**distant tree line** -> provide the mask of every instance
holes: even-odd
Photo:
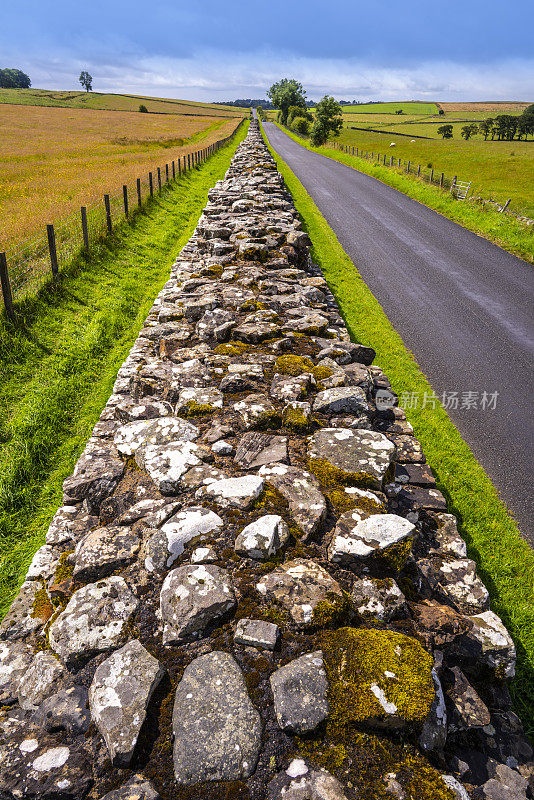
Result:
[[[262,108],[267,110],[271,110],[275,108],[271,101],[260,99],[239,99],[232,101],[213,101],[218,104],[243,108]]]
[[[31,81],[28,75],[18,69],[12,68],[0,69],[0,88],[27,88],[31,87]]]
[[[468,123],[461,128],[461,135],[467,142],[474,134],[481,133],[486,141],[491,136],[491,140],[506,141],[513,141],[517,135],[517,140],[527,139],[528,135],[534,135],[534,103],[525,109],[521,115],[511,115],[505,114],[483,120],[479,123]],[[445,139],[453,138],[453,127],[450,123],[439,127],[436,132]]]
[[[316,146],[324,144],[330,135],[337,136],[341,130],[343,125],[342,109],[340,103],[331,96],[325,95],[318,103],[314,103],[314,115],[309,112],[309,103],[306,99],[306,94],[301,83],[293,79],[284,78],[271,86],[267,93],[275,108],[279,109],[277,118],[280,123],[289,127],[303,135],[309,135],[312,143]]]

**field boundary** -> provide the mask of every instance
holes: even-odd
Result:
[[[4,313],[12,323],[16,323],[16,302],[37,291],[46,281],[57,279],[61,271],[81,252],[88,253],[93,246],[112,232],[114,226],[142,210],[146,201],[213,155],[232,138],[243,123],[242,117],[229,135],[208,145],[155,168],[147,173],[144,178],[137,178],[129,184],[123,184],[122,189],[114,194],[103,194],[103,201],[96,201],[81,207],[80,213],[73,213],[47,226],[46,233],[32,237],[5,251],[0,251],[0,274]]]
[[[522,537],[518,527],[483,468],[477,461],[447,413],[440,405],[433,409],[427,406],[404,410],[435,474],[438,489],[447,497],[450,512],[457,516],[461,533],[467,543],[469,556],[477,562],[480,574],[490,592],[492,609],[503,619],[516,644],[518,656],[517,674],[511,688],[518,711],[530,736],[534,736],[534,707],[531,689],[534,678],[534,552]],[[304,226],[312,241],[311,259],[320,267],[339,306],[352,340],[374,348],[377,362],[388,376],[397,395],[414,391],[431,393],[432,389],[426,377],[396,331],[316,205],[294,173],[272,147],[267,143],[294,201]]]

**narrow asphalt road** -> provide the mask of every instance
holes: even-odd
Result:
[[[508,253],[381,182],[329,158],[307,151],[270,122],[263,125],[270,143],[304,185],[407,346],[412,351],[438,397],[457,392],[458,408],[448,407],[449,414],[517,520],[524,537],[534,546],[534,513],[533,464],[534,418],[532,412],[534,393],[534,267]]]

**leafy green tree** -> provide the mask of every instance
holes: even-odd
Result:
[[[478,132],[478,125],[475,123],[469,123],[471,124],[464,125],[461,130],[461,136],[467,141],[470,137]]]
[[[92,87],[92,77],[87,71],[83,70],[80,74],[79,81],[84,88],[85,88],[87,92],[91,91]]]
[[[0,69],[0,88],[29,88],[31,85],[31,80],[27,74],[18,69],[12,68],[6,68],[4,69]]]
[[[316,106],[314,123],[311,130],[311,139],[314,146],[319,146],[324,144],[330,136],[328,135],[338,136],[343,126],[342,107],[332,96],[325,95]]]
[[[437,133],[442,136],[443,139],[453,138],[453,125],[449,124],[440,126],[437,130]]]
[[[496,134],[499,140],[506,140],[510,141],[514,139],[517,130],[519,118],[518,116],[508,115],[500,115],[495,118],[495,128]]]
[[[310,128],[310,124],[309,120],[303,117],[298,116],[293,118],[292,129],[304,136],[308,136]]]
[[[487,140],[488,136],[492,131],[494,124],[493,118],[489,118],[482,120],[479,124],[479,131],[484,135],[484,139]]]
[[[141,104],[139,106],[139,112],[144,113],[148,113],[147,105]]]
[[[290,107],[295,106],[306,109],[306,94],[301,83],[293,79],[284,78],[273,84],[267,92],[267,95],[270,99],[275,107],[280,110],[280,122],[285,125],[286,124]]]
[[[528,134],[534,135],[534,103],[525,109],[522,114],[518,120],[518,129],[519,137],[525,134],[525,139]]]

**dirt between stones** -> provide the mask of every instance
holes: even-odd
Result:
[[[115,386],[73,475],[64,482],[64,500],[10,610],[0,626],[0,797],[66,800],[175,799],[312,800],[417,800],[533,797],[533,754],[511,704],[505,681],[514,675],[515,647],[500,620],[489,608],[489,600],[411,428],[370,348],[351,342],[331,292],[307,253],[310,242],[254,120],[224,179],[215,185],[193,236],[179,256],[117,378]]]

